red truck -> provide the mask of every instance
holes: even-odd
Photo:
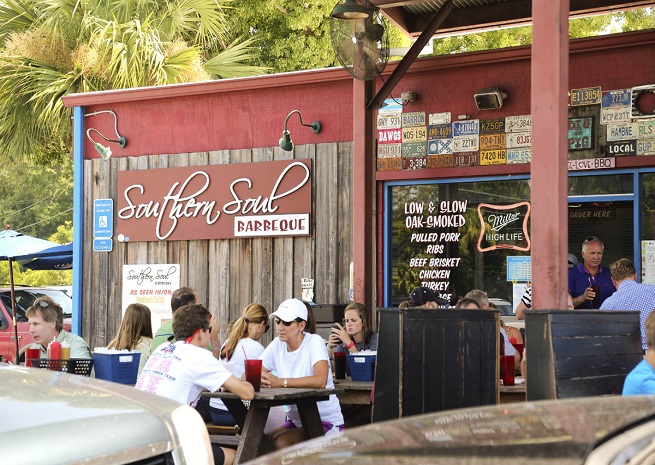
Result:
[[[34,342],[29,330],[29,324],[25,314],[26,310],[31,306],[37,298],[46,295],[56,301],[62,308],[64,316],[64,329],[69,331],[71,327],[72,305],[72,298],[63,290],[20,286],[15,288],[16,307],[17,311],[16,320],[17,320],[20,361],[24,360],[24,348]],[[11,295],[9,287],[0,287],[0,354],[6,362],[15,363],[15,336],[12,316]]]

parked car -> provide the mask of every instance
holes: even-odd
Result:
[[[143,465],[213,465],[213,457],[206,426],[200,415],[191,407],[123,385],[81,376],[33,368],[28,368],[0,363],[0,463],[16,465],[57,465],[90,463],[96,465],[122,464]]]
[[[497,298],[489,298],[489,302],[495,304],[500,311],[500,315],[501,319],[506,325],[518,328],[518,329],[525,328],[525,320],[517,320],[513,307],[511,303],[505,300]]]
[[[655,396],[622,397],[618,396],[603,396],[551,401],[525,402],[455,410],[410,417],[347,430],[341,435],[314,439],[262,457],[248,463],[252,465],[291,465],[301,464],[324,465],[351,464],[382,465],[429,464],[442,465],[459,464],[494,465],[505,463],[528,465],[569,465],[573,464],[604,465],[642,465],[655,463]]]
[[[20,357],[19,361],[23,361],[25,347],[33,343],[33,338],[29,332],[29,325],[25,312],[31,306],[37,298],[46,295],[50,297],[62,307],[64,318],[64,329],[70,330],[71,326],[72,306],[72,298],[62,290],[21,286],[15,287],[16,311],[16,316]],[[15,363],[15,351],[14,326],[12,317],[11,294],[9,287],[0,287],[0,354],[6,362]]]

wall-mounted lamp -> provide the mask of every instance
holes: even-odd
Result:
[[[124,148],[127,143],[127,139],[119,134],[117,127],[117,114],[112,110],[104,110],[90,113],[83,115],[86,117],[106,113],[111,113],[114,117],[114,128],[118,139],[110,139],[106,137],[96,129],[92,128],[87,129],[86,134],[88,138],[93,144],[95,148],[103,159],[107,159],[112,156],[112,152],[110,148],[102,145],[101,143],[94,141],[90,134],[92,132],[96,133],[106,141],[117,143],[119,147]]]
[[[297,110],[292,110],[286,118],[283,132],[279,142],[280,147],[285,151],[289,151],[293,150],[294,145],[289,132],[287,128],[288,121],[292,114],[297,113],[299,116],[301,125],[306,127],[310,127],[312,131],[316,134],[320,133],[322,127],[320,121],[315,121],[310,124],[303,123],[301,113]]]
[[[370,17],[373,11],[363,5],[359,4],[356,0],[344,0],[344,3],[338,3],[334,8],[331,14],[331,17],[339,19],[365,19]]]
[[[481,90],[474,94],[475,102],[478,110],[482,110],[497,109],[502,107],[505,98],[507,98],[507,94],[503,92],[497,87],[490,87]]]

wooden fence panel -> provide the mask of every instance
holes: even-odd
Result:
[[[313,278],[315,282],[315,303],[346,303],[348,297],[349,265],[352,260],[351,239],[352,194],[352,143],[297,146],[293,152],[286,152],[277,147],[260,149],[187,154],[172,154],[85,161],[85,185],[82,305],[82,334],[92,347],[105,345],[116,333],[121,322],[122,268],[123,264],[180,263],[180,284],[197,289],[203,302],[221,321],[220,339],[225,340],[227,323],[239,317],[244,307],[251,302],[260,302],[272,313],[283,299],[301,296],[301,278]],[[311,236],[297,238],[279,237],[248,239],[145,242],[118,242],[114,237],[114,250],[108,253],[94,253],[92,248],[93,236],[93,198],[112,198],[117,206],[117,178],[120,171],[297,159],[312,158],[312,215]],[[265,345],[275,336],[272,330],[261,340]],[[114,225],[118,213],[115,207]]]

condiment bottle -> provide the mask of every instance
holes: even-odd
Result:
[[[49,354],[49,358],[52,359],[61,359],[61,343],[55,339],[53,339],[53,341],[49,343],[48,348]]]

